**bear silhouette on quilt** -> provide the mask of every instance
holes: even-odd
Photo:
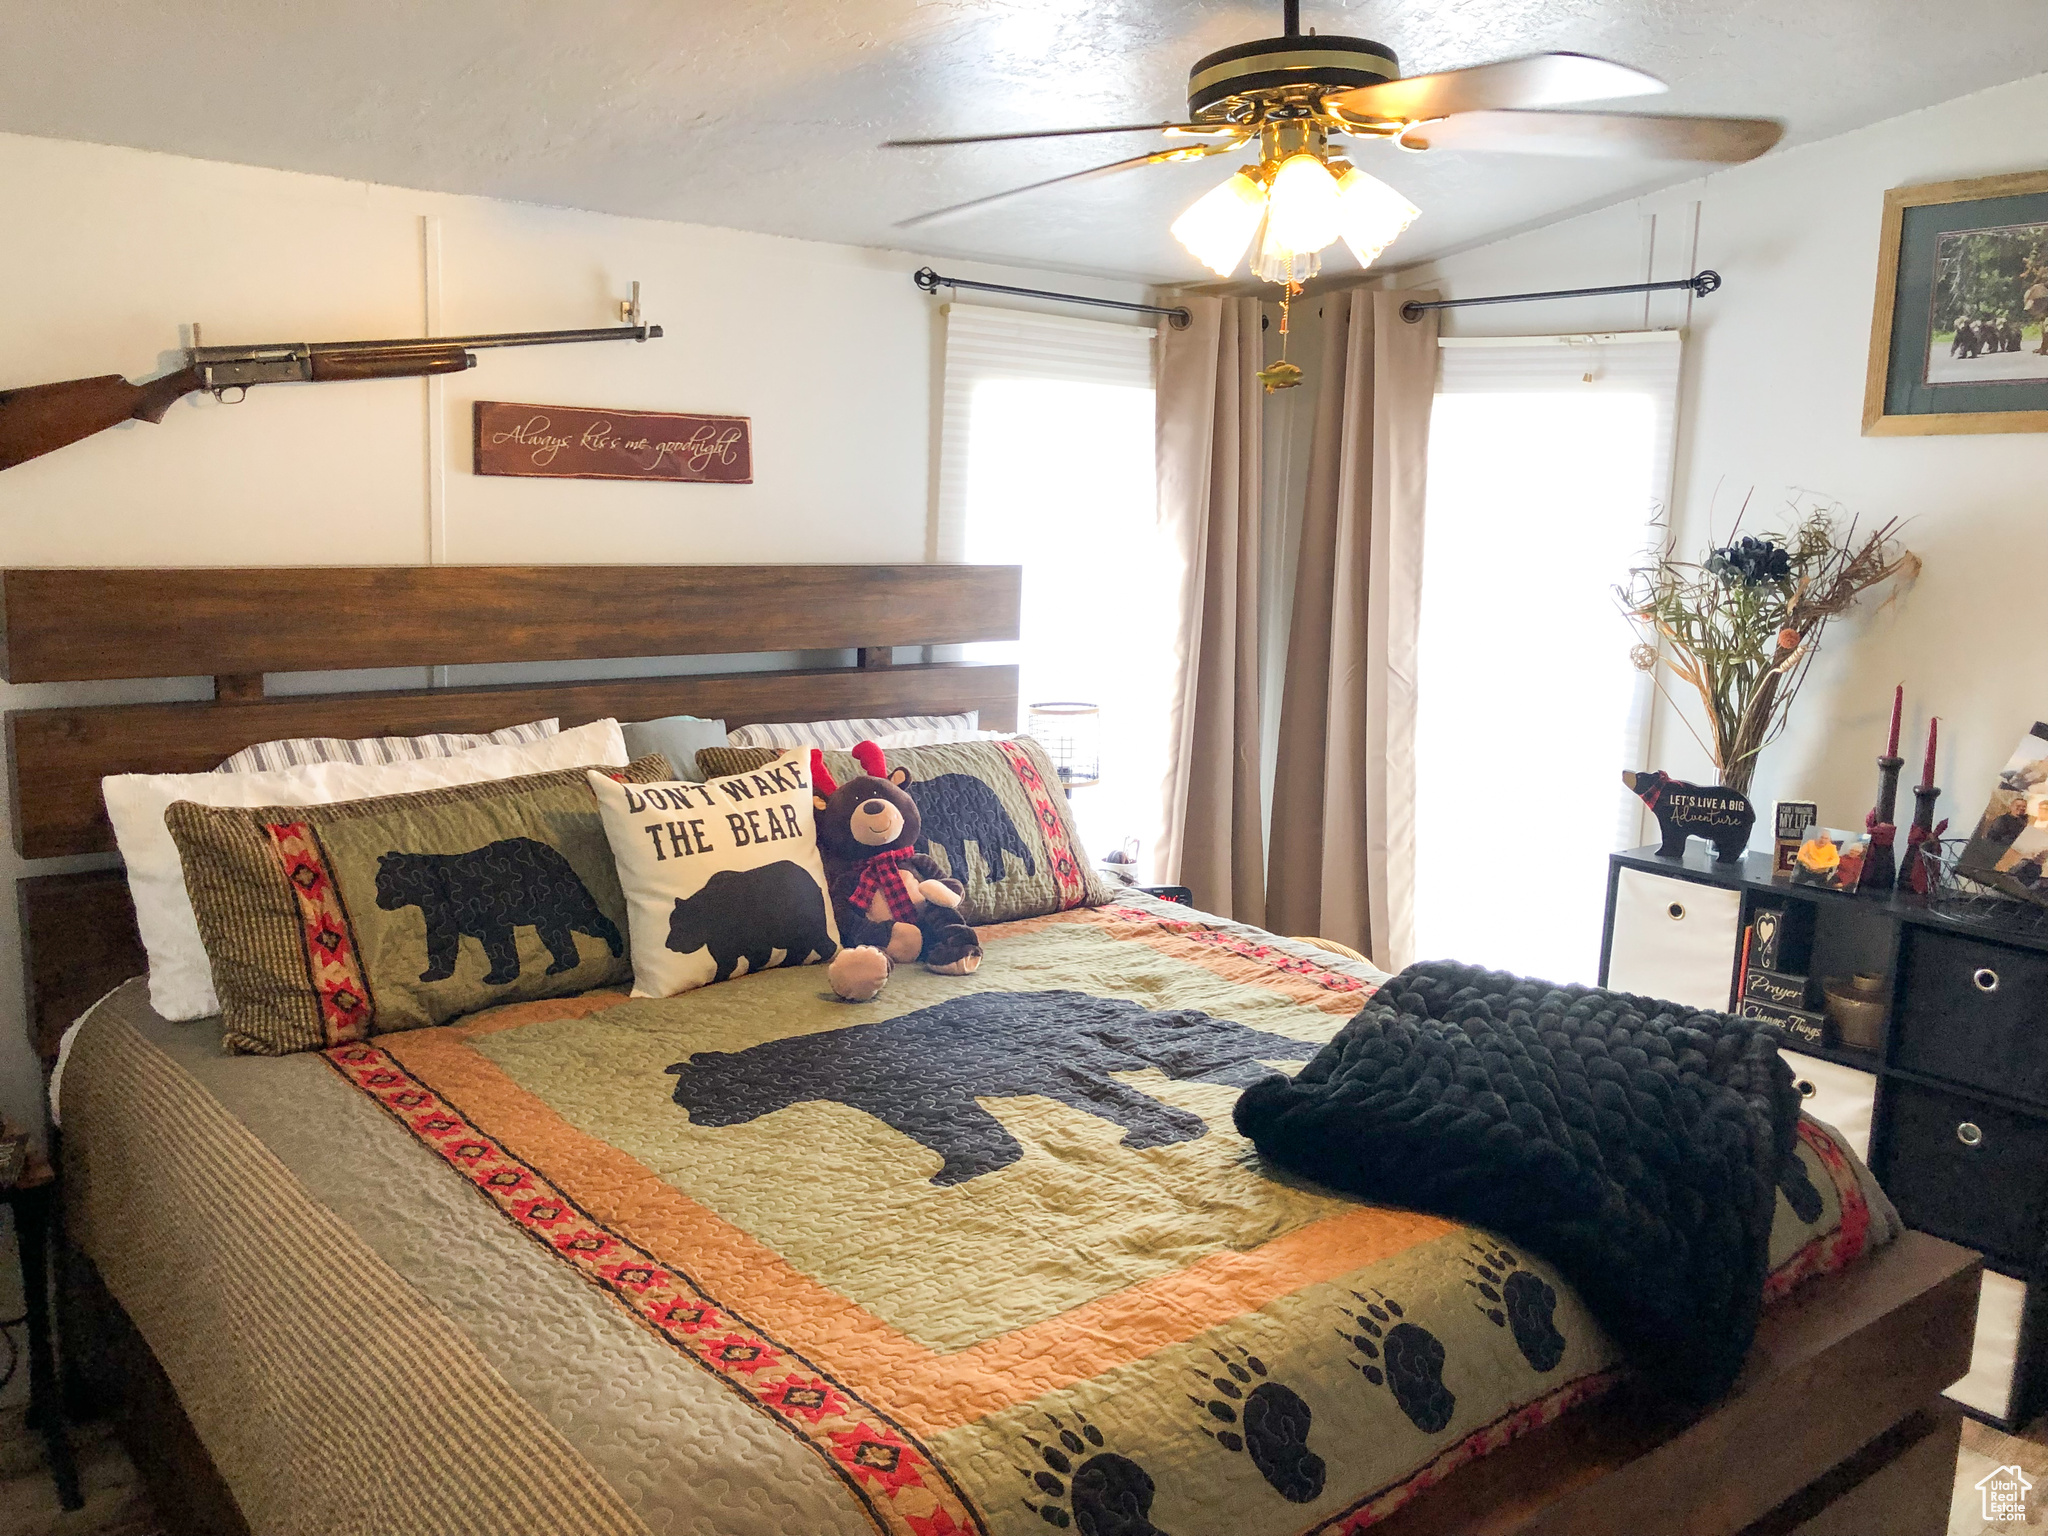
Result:
[[[1270,1072],[1264,1061],[1302,1060],[1316,1049],[1311,1043],[1246,1027],[1193,1009],[1150,1011],[1133,1002],[1064,991],[971,993],[886,1021],[774,1040],[737,1052],[700,1052],[666,1070],[678,1078],[673,1097],[695,1125],[730,1127],[804,1101],[834,1101],[861,1110],[913,1138],[943,1159],[932,1184],[947,1187],[1008,1166],[1023,1155],[1019,1143],[977,1099],[1039,1094],[1124,1126],[1123,1146],[1144,1148],[1197,1139],[1209,1129],[1202,1118],[1118,1081],[1111,1073],[1156,1068],[1171,1078],[1245,1086]]]
[[[390,851],[380,856],[376,880],[377,904],[387,911],[418,905],[424,917],[427,964],[419,979],[427,983],[453,976],[463,935],[478,939],[491,968],[482,980],[488,985],[506,985],[517,979],[520,969],[515,929],[532,925],[553,959],[545,974],[553,975],[575,968],[580,962],[574,936],[578,932],[605,942],[614,958],[625,951],[618,927],[604,914],[562,852],[531,838],[508,838],[465,853],[449,854]]]

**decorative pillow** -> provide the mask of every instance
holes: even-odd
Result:
[[[221,999],[225,1046],[265,1055],[324,1048],[376,1033],[430,1026],[491,1005],[563,995],[628,980],[631,968],[624,935],[625,904],[585,767],[510,779],[318,806],[215,807],[179,801],[166,812]],[[671,770],[657,755],[615,771],[634,781],[658,780]]]
[[[552,718],[478,734],[444,733],[408,737],[340,738],[292,738],[258,744],[236,752],[213,769],[215,773],[268,771],[323,762],[346,762],[358,764],[386,764],[446,756],[491,745],[514,745],[543,740],[559,733],[559,720]]]
[[[221,806],[316,805],[628,760],[616,720],[605,719],[526,745],[489,747],[448,757],[385,765],[330,763],[249,774],[111,775],[102,780],[103,796],[127,874],[140,935],[148,957],[151,1006],[170,1020],[196,1019],[220,1012],[204,946],[194,918],[177,849],[165,825],[166,807],[178,800]]]
[[[729,742],[724,720],[678,715],[640,723],[623,723],[621,727],[628,752],[634,759],[657,751],[668,757],[677,776],[688,779],[701,779],[695,767],[696,752],[705,747],[723,747]]]
[[[627,903],[636,997],[664,997],[777,965],[829,962],[838,950],[838,934],[815,836],[808,752],[770,753],[759,768],[695,783],[621,784],[594,773],[587,776],[599,804]]]
[[[815,747],[846,750],[864,740],[871,740],[897,731],[940,728],[970,731],[978,728],[978,710],[954,715],[891,717],[776,724],[746,725],[730,733],[730,745],[737,747]]]
[[[1005,740],[960,742],[902,748],[886,752],[890,771],[918,805],[925,835],[917,845],[966,886],[965,912],[976,925],[1002,922],[1107,902],[1112,895],[1084,852],[1065,793],[1041,744],[1028,736]],[[700,769],[729,774],[758,765],[766,749],[725,748],[701,752]],[[827,772],[841,781],[865,772],[849,754],[825,750]]]

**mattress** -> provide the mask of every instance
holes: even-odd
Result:
[[[1565,1282],[1539,1259],[1456,1222],[1343,1198],[1265,1167],[1230,1125],[1235,1094],[1262,1070],[1296,1068],[1357,1009],[1380,975],[1318,950],[1132,894],[1109,906],[981,929],[986,961],[971,979],[900,969],[877,1003],[838,1003],[817,968],[771,970],[667,1000],[605,992],[485,1011],[449,1025],[283,1059],[223,1056],[216,1021],[173,1025],[152,1014],[139,981],[98,1004],[73,1041],[63,1088],[69,1224],[159,1359],[255,1531],[1013,1534],[1060,1529],[1230,1535],[1366,1528],[1466,1462],[1606,1391],[1622,1369],[1616,1349]],[[1769,1295],[1847,1263],[1897,1231],[1882,1193],[1824,1125],[1804,1121],[1798,1177],[1779,1200]]]

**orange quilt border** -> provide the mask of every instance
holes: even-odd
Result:
[[[322,1052],[323,1060],[462,1176],[520,1230],[570,1265],[652,1332],[817,1452],[881,1531],[902,1536],[947,1536],[988,1529],[978,1509],[927,1448],[883,1411],[738,1314],[713,1301],[689,1274],[610,1232],[571,1197],[470,1122],[462,1112],[379,1047],[349,1044]]]

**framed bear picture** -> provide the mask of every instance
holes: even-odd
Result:
[[[2048,170],[1890,189],[1885,195],[1879,266],[1866,382],[1863,435],[2048,432]]]

